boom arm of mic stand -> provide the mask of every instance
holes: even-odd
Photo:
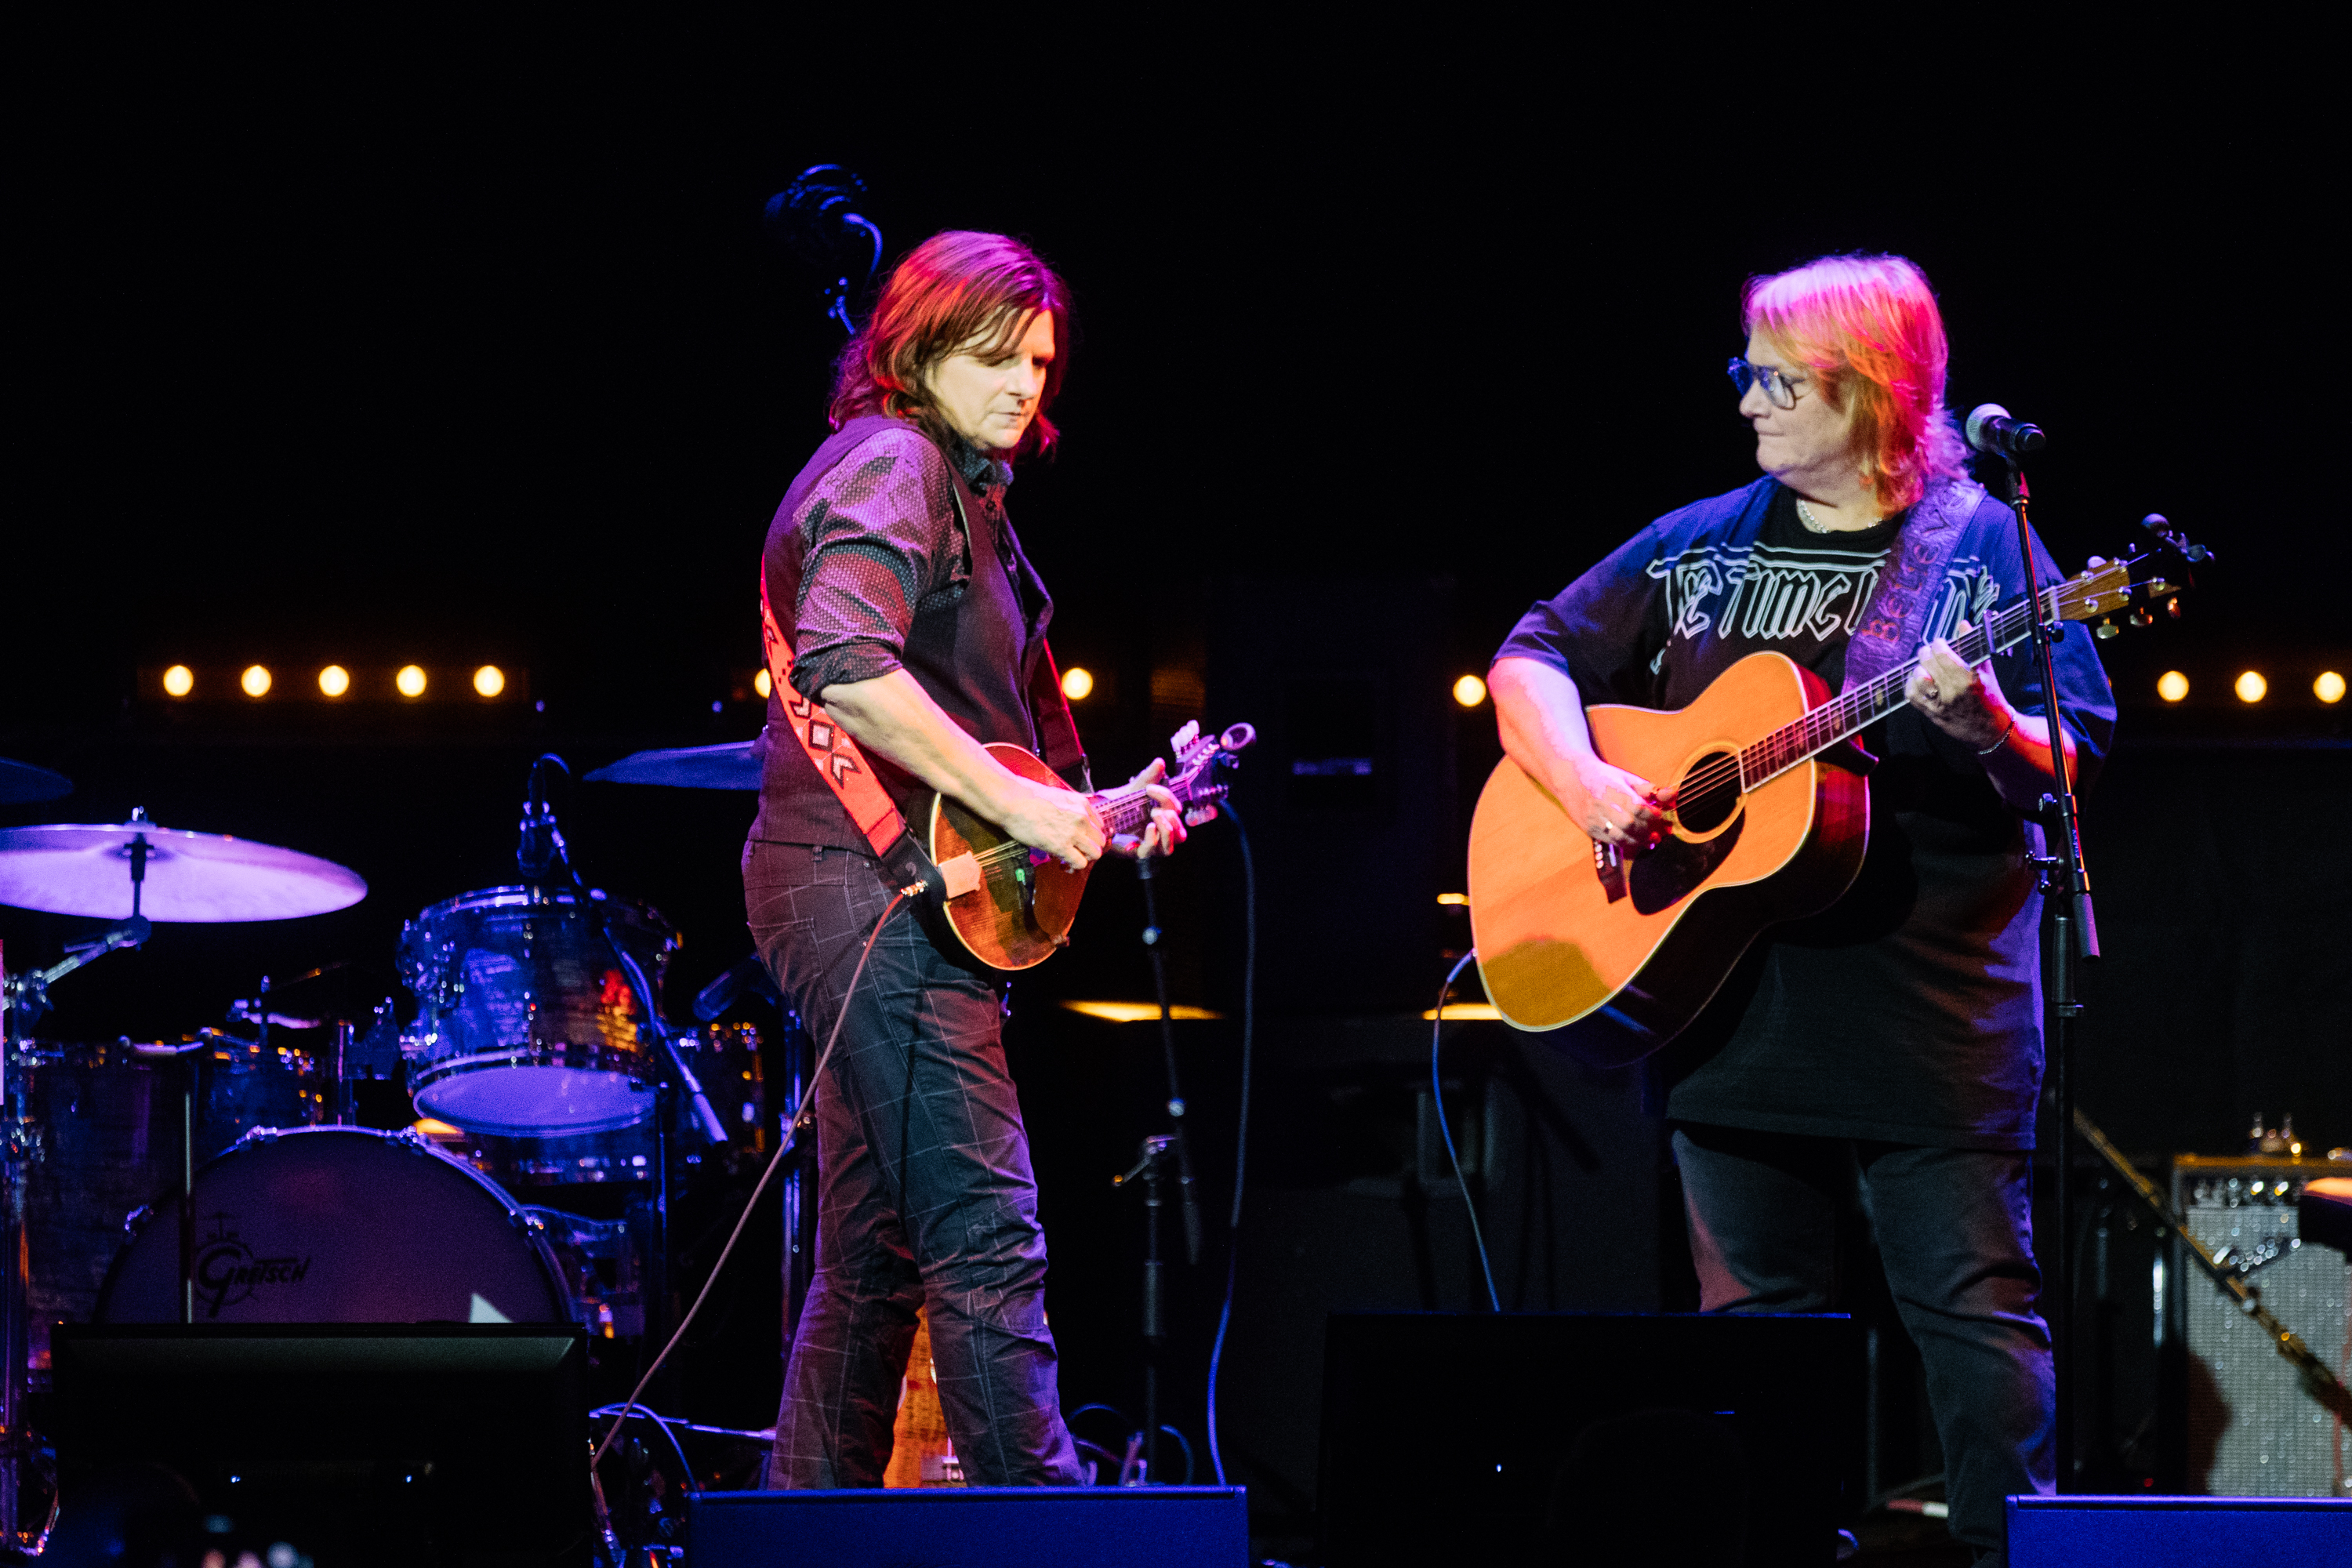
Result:
[[[675,1075],[685,1090],[700,1131],[713,1146],[729,1147],[730,1140],[724,1122],[710,1103],[704,1089],[677,1047],[667,1020],[662,1017],[656,994],[637,962],[613,933],[610,910],[598,909],[599,930],[641,1002],[647,1026],[660,1044]],[[569,858],[568,847],[550,811],[542,818],[549,837],[552,863],[561,864],[584,903],[590,898]]]
[[[720,1148],[731,1142],[724,1122],[713,1108],[698,1080],[677,1048],[671,1030],[659,1013],[654,992],[636,960],[614,937],[607,914],[603,928],[607,942],[641,1001],[648,1026],[661,1045],[671,1068],[687,1096],[700,1131],[709,1142]]]

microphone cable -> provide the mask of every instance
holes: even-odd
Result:
[[[1431,1067],[1433,1094],[1437,1122],[1456,1183],[1462,1193],[1491,1309],[1499,1315],[1501,1310],[1487,1250],[1476,1211],[1445,1117],[1440,1072],[1440,1056],[1444,1007],[1454,981],[1476,955],[1475,948],[1462,955],[1442,984],[1433,1017]]]
[[[1227,796],[1220,805],[1234,824],[1243,858],[1245,912],[1245,931],[1240,1095],[1237,1125],[1234,1184],[1229,1218],[1227,1278],[1209,1366],[1206,1415],[1207,1438],[1213,1469],[1219,1486],[1227,1485],[1219,1443],[1217,1411],[1219,1373],[1234,1299],[1238,1252],[1238,1227],[1242,1217],[1251,1098],[1254,1037],[1257,904],[1254,861],[1244,824]]]
[[[682,1340],[724,1268],[763,1193],[787,1156],[799,1147],[802,1132],[813,1121],[812,1102],[848,1013],[849,1006],[874,945],[886,923],[916,889],[902,889],[896,894],[869,933],[845,992],[835,1022],[808,1079],[808,1088],[786,1133],[752,1191],[699,1292],[662,1349],[644,1373],[591,1457],[591,1476],[605,1455],[657,1372]]]

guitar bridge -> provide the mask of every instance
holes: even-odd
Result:
[[[1627,897],[1625,864],[1616,846],[1595,840],[1592,845],[1595,872],[1606,894],[1608,901],[1612,903]]]

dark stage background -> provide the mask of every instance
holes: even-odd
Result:
[[[762,236],[761,202],[814,162],[856,169],[893,256],[941,226],[1024,235],[1066,273],[1079,303],[1059,454],[1020,478],[1013,515],[1057,596],[1056,651],[1101,682],[1078,713],[1100,777],[1126,776],[1186,717],[1262,727],[1237,788],[1259,865],[1261,1104],[1225,1436],[1270,1507],[1307,1508],[1323,1309],[1469,1302],[1459,1213],[1429,1152],[1422,1009],[1467,930],[1434,896],[1458,888],[1468,814],[1496,751],[1490,712],[1448,700],[1522,611],[1659,511],[1751,478],[1750,442],[1723,377],[1742,279],[1841,248],[1903,251],[1938,286],[1955,344],[1950,404],[1997,399],[2054,433],[2034,477],[2038,526],[2069,569],[2156,510],[2218,552],[2183,620],[2101,645],[2124,700],[2123,739],[2086,823],[2109,957],[2086,980],[2082,1103],[2135,1153],[2234,1150],[2253,1114],[2292,1110],[2308,1142],[2352,1144],[2345,721],[2309,695],[2313,673],[2347,668],[2330,458],[2343,448],[2318,155],[2284,99],[2260,117],[2005,117],[2003,141],[2043,149],[2001,183],[1958,135],[1831,133],[1752,74],[1733,113],[1628,108],[1474,75],[1374,78],[1317,65],[1284,91],[1248,69],[1111,88],[1057,73],[914,84],[826,81],[808,56],[735,39],[665,37],[425,53],[389,38],[302,71],[117,69],[64,48],[17,172],[17,402],[0,752],[68,772],[79,789],[0,822],[155,820],[308,849],[359,869],[372,895],[342,914],[271,926],[180,927],[58,987],[51,1037],[167,1037],[212,1022],[258,978],[350,960],[386,994],[400,921],[441,898],[508,880],[528,760],[554,749],[580,773],[632,750],[751,736],[756,552],[776,499],[816,440],[836,329],[820,316],[819,279]],[[1045,1173],[1066,1400],[1133,1403],[1129,1259],[1140,1222],[1104,1184],[1154,1122],[1150,1032],[1072,1022],[1055,1000],[1148,995],[1132,877],[1102,872],[1070,953],[1018,983],[1013,1035]],[[1642,1308],[1677,1299],[1679,1225],[1630,1080],[1595,1081],[1530,1037],[1466,1031],[1460,1083],[1499,1169],[1487,1179],[1508,1305]],[[734,867],[749,798],[579,785],[564,821],[591,879],[659,906],[684,930],[674,1003],[748,950]],[[1244,927],[1239,854],[1217,826],[1167,872],[1177,1000],[1238,1011]],[[1228,1150],[1237,1030],[1202,1025],[1185,1047],[1207,1152]],[[437,671],[427,702],[326,704],[303,693],[330,658],[369,678],[413,659]],[[277,697],[165,702],[154,673],[173,661],[226,674],[257,659],[278,672]],[[1,910],[9,965],[47,962],[93,923]],[[1187,1279],[1188,1367],[1203,1360],[1221,1252]],[[517,678],[497,704],[446,695],[480,661]],[[1294,779],[1293,760],[1369,755],[1369,779]],[[2270,701],[2245,711],[2226,687],[2243,667],[2270,673]],[[2164,710],[2152,684],[2169,667],[2192,677],[2190,701]],[[1231,1191],[1223,1154],[1202,1169],[1213,1222]],[[740,1406],[769,1397],[772,1365],[744,1367]],[[1172,1401],[1197,1444],[1198,1392]],[[1738,97],[1697,82],[1669,102]]]

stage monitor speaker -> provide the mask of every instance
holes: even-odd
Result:
[[[280,1541],[320,1564],[587,1564],[594,1530],[588,1477],[584,1331],[574,1325],[465,1324],[60,1325],[52,1345],[62,1534],[79,1539],[101,1514],[152,1506],[168,1492],[194,1502],[189,1519],[213,1527],[177,1560],[192,1563],[226,1540],[261,1555]]]
[[[1795,1315],[1335,1314],[1328,1322],[1318,1508],[1328,1568],[1459,1563],[1590,1563],[1741,1562],[1752,1568],[1832,1561],[1842,1513],[1860,1508],[1864,1364],[1861,1325],[1844,1315]]]
[[[2352,1502],[2235,1497],[2015,1496],[2006,1500],[2009,1568],[2220,1568],[2244,1563],[2341,1564],[2352,1561]]]
[[[807,1564],[887,1564],[898,1568],[1088,1568],[1114,1563],[1123,1568],[1246,1568],[1249,1555],[1245,1495],[1241,1488],[947,1488],[698,1494],[689,1500],[690,1560],[740,1568],[803,1568]]]
[[[2181,1474],[2165,1479],[2189,1493],[2251,1497],[2352,1498],[2345,1480],[2352,1466],[2352,1445],[2338,1421],[2301,1388],[2299,1373],[2236,1301],[2175,1251],[2167,1264],[2178,1276],[2167,1297],[2176,1359],[2170,1405],[2181,1427]],[[2352,1341],[2352,1263],[2332,1247],[2301,1243],[2296,1203],[2305,1179],[2332,1173],[2327,1164],[2271,1157],[2215,1158],[2182,1155],[2174,1160],[2171,1200],[2193,1237],[2242,1268],[2265,1306],[2322,1359],[2344,1373]]]

